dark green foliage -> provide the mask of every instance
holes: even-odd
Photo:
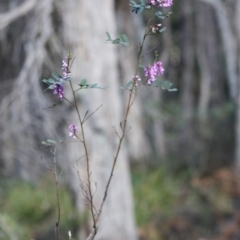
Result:
[[[163,164],[156,168],[143,170],[135,167],[132,176],[135,204],[136,217],[141,239],[146,240],[163,240],[167,239],[180,240],[188,240],[204,238],[209,239],[214,236],[216,238],[223,235],[225,228],[223,227],[229,224],[229,218],[236,214],[237,210],[234,206],[234,202],[239,201],[236,195],[237,179],[232,172],[227,169],[221,169],[208,176],[202,177],[197,177],[195,173],[189,174],[189,170],[182,171],[181,174],[172,174]],[[237,217],[233,222],[233,227],[237,221]],[[233,235],[235,230],[231,229]],[[236,230],[240,229],[236,226]]]
[[[11,234],[17,236],[17,239],[30,239],[35,236],[54,235],[55,222],[57,218],[57,205],[54,182],[50,179],[46,179],[36,186],[32,184],[24,182],[17,182],[15,181],[9,182],[4,186],[2,186],[1,190],[3,194],[0,200],[0,205],[1,211],[0,222],[3,221],[11,226]],[[68,239],[67,234],[69,230],[73,231],[80,225],[80,218],[73,206],[69,191],[65,187],[60,187],[61,222],[60,227],[64,239]],[[3,233],[7,230],[5,229],[1,229],[2,225],[0,223],[0,240],[8,240],[7,235]],[[14,238],[8,238],[11,240]]]
[[[175,199],[179,196],[181,183],[178,179],[170,178],[172,177],[167,176],[167,172],[165,169],[159,168],[157,170],[153,171],[142,172],[138,171],[134,171],[132,176],[134,193],[135,199],[136,213],[136,217],[138,225],[141,226],[148,223],[151,219],[153,215],[157,215],[159,213],[167,214],[171,212],[173,207],[176,203],[177,199]]]

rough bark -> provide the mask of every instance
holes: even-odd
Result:
[[[192,158],[189,153],[188,148],[194,146],[193,135],[193,125],[194,103],[194,98],[193,87],[195,82],[194,73],[194,39],[192,33],[194,29],[193,20],[193,4],[191,0],[185,0],[182,5],[183,21],[183,32],[184,40],[182,43],[182,49],[183,53],[182,54],[183,58],[182,79],[183,79],[181,87],[181,96],[182,114],[183,124],[182,129],[180,146],[181,150],[181,153],[185,163],[190,164],[191,158]]]
[[[228,80],[229,87],[230,91],[230,95],[233,100],[237,100],[236,99],[238,95],[238,85],[237,64],[237,47],[235,38],[231,22],[231,16],[229,16],[227,9],[227,5],[226,5],[220,0],[200,0],[212,5],[216,12],[217,17],[221,35],[223,43],[224,51],[226,59],[226,65]]]
[[[120,84],[118,80],[117,56],[116,47],[105,43],[105,31],[107,31],[116,36],[116,25],[114,13],[114,3],[109,0],[98,2],[93,0],[89,1],[64,1],[44,0],[34,5],[31,13],[29,5],[24,11],[15,11],[14,18],[10,13],[5,15],[7,20],[2,31],[1,39],[6,38],[5,32],[14,20],[30,11],[22,21],[26,25],[23,36],[25,41],[20,41],[18,50],[22,53],[19,62],[19,72],[11,91],[2,101],[0,109],[1,117],[1,135],[3,167],[5,175],[12,175],[34,180],[39,173],[44,170],[40,157],[40,141],[49,138],[54,138],[58,141],[66,138],[69,124],[78,122],[70,109],[69,105],[64,103],[53,109],[46,108],[53,102],[57,102],[50,92],[49,102],[45,96],[49,95],[43,91],[40,84],[42,73],[47,79],[52,71],[60,73],[60,67],[55,66],[61,63],[61,58],[70,50],[76,58],[72,68],[72,76],[75,85],[83,78],[87,78],[92,83],[98,82],[101,86],[106,86],[110,88],[104,91],[96,90],[83,91],[79,99],[80,109],[82,114],[93,111],[103,103],[102,108],[93,115],[86,124],[86,131],[91,161],[91,178],[93,190],[97,187],[94,204],[98,208],[103,195],[116,149],[117,138],[113,126],[120,132],[119,125],[121,120],[122,102],[119,93]],[[116,169],[103,211],[98,232],[96,239],[136,239],[129,166],[126,151],[123,147]],[[77,154],[82,155],[81,148],[69,144],[69,153],[61,144],[58,148],[57,157],[66,174],[71,174],[66,176],[75,191],[78,207],[82,211],[84,207],[79,180],[76,174],[77,164],[81,163],[80,168],[81,178],[85,183],[84,173],[86,168],[84,159],[76,159]],[[70,98],[70,94],[66,89],[66,96]],[[28,1],[24,4],[34,3],[34,1]],[[64,124],[64,130],[60,130]],[[9,49],[5,49],[7,54]],[[10,170],[7,174],[6,169]]]
[[[210,101],[210,97],[211,81],[212,80],[209,62],[208,50],[211,50],[206,47],[208,39],[212,36],[211,35],[209,27],[205,27],[209,24],[209,8],[206,4],[206,3],[197,2],[196,5],[197,12],[196,15],[197,36],[197,55],[200,71],[201,76],[200,85],[200,93],[198,106],[198,110],[201,117],[204,118],[206,117]],[[206,39],[206,35],[208,36]],[[212,24],[211,21],[210,24]],[[202,33],[205,32],[204,34]]]
[[[236,137],[235,154],[235,163],[238,170],[240,167],[240,94],[238,94],[237,103],[237,109],[236,126],[235,125],[236,133]],[[240,1],[236,1],[235,12],[235,24],[237,36],[238,48],[238,69],[240,69],[240,59],[239,55],[240,51],[240,24],[239,26],[240,18]],[[240,87],[239,80],[240,76],[238,76],[238,88]],[[237,92],[240,93],[240,91]]]
[[[25,34],[27,34],[28,38],[24,45],[25,51],[25,57],[23,61],[22,67],[13,85],[12,92],[2,100],[0,108],[2,135],[1,133],[2,151],[2,157],[4,161],[6,169],[5,175],[11,175],[20,176],[26,179],[34,179],[38,175],[40,162],[39,145],[41,137],[48,132],[51,133],[54,128],[53,127],[49,120],[49,116],[45,111],[41,111],[47,104],[40,86],[39,76],[40,77],[45,56],[45,45],[51,34],[52,27],[50,19],[50,15],[52,10],[52,1],[45,0],[35,6],[34,11],[29,20],[25,29]],[[35,134],[40,134],[35,138]]]

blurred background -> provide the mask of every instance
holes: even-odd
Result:
[[[99,235],[96,239],[107,240],[124,240],[128,239],[155,240],[240,240],[240,190],[239,186],[240,148],[240,94],[239,90],[240,72],[240,0],[173,0],[173,6],[165,12],[172,11],[172,15],[163,21],[157,20],[152,23],[162,23],[166,30],[160,35],[149,37],[143,51],[142,65],[146,65],[153,62],[157,50],[165,69],[164,79],[172,82],[179,91],[170,92],[148,87],[143,89],[134,104],[129,121],[131,128],[124,145],[108,200],[105,207]],[[93,169],[97,172],[93,178],[99,185],[98,193],[102,191],[109,173],[109,167],[114,153],[112,141],[117,135],[104,133],[112,130],[112,126],[118,126],[124,111],[127,92],[121,91],[119,87],[130,81],[135,70],[136,58],[138,50],[136,46],[142,38],[147,18],[147,13],[139,14],[132,13],[127,0],[70,0],[0,0],[0,67],[1,71],[0,86],[0,209],[0,240],[43,239],[54,239],[54,229],[56,217],[55,183],[51,172],[47,171],[44,162],[52,163],[52,156],[48,149],[41,149],[41,141],[50,138],[60,141],[66,139],[68,125],[74,122],[73,110],[64,102],[59,101],[49,92],[44,92],[45,86],[40,80],[50,77],[52,71],[61,74],[61,62],[69,49],[76,58],[72,70],[72,76],[77,82],[86,77],[92,83],[97,82],[103,86],[111,86],[108,90],[88,94],[84,92],[78,99],[80,105],[92,110],[102,103],[106,103],[110,110],[99,111],[88,124],[90,142],[98,142],[90,146],[94,159]],[[74,166],[70,156],[73,152],[70,147],[60,144],[58,159],[59,172],[63,171],[60,183],[60,194],[62,214],[61,231],[62,239],[68,239],[68,230],[77,239],[85,239],[91,228],[88,209],[84,204]],[[106,45],[106,30],[114,37],[119,33],[125,33],[130,39],[130,47]],[[49,107],[56,103],[56,108]]]

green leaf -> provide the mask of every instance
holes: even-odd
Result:
[[[125,46],[129,46],[129,43],[125,42],[121,42],[121,44]]]
[[[178,91],[178,89],[177,88],[173,88],[171,89],[166,89],[170,92]]]
[[[103,86],[104,87],[98,86],[94,87],[100,89],[104,90],[108,88],[109,87]]]
[[[71,79],[72,78],[68,77],[63,80],[65,81],[71,81]]]
[[[63,78],[55,73],[52,73],[52,75],[55,79],[59,81],[59,80]]]
[[[54,89],[54,85],[51,85],[47,88],[53,90]]]
[[[120,39],[118,38],[114,40],[111,42],[114,44],[119,44],[120,43]]]
[[[82,79],[80,83],[81,86],[86,86],[87,82],[87,80],[86,79]]]
[[[47,83],[54,84],[55,82],[55,80],[51,78],[50,77],[47,81],[49,82]]]
[[[56,141],[51,139],[47,139],[47,142],[52,144],[56,144],[57,142]]]
[[[128,82],[126,86],[126,88],[127,88],[133,84],[133,81],[132,80]]]
[[[166,27],[162,28],[158,31],[161,33],[166,30]]]
[[[46,79],[44,79],[41,81],[48,84],[48,80]]]
[[[111,41],[111,37],[109,33],[107,31],[106,34],[108,39],[105,41]]]
[[[127,35],[123,34],[122,33],[122,38],[123,38],[126,46],[129,46],[129,39]]]
[[[140,65],[137,67],[144,69],[146,67],[144,65]]]
[[[155,85],[158,87],[161,87],[161,84],[164,82],[160,79],[158,79],[155,81]]]
[[[40,142],[44,145],[47,145],[47,142],[45,141]]]
[[[142,5],[139,9],[138,13],[142,13],[144,9],[144,7]]]
[[[95,88],[99,85],[96,83],[89,86],[92,88]]]
[[[166,89],[167,90],[174,84],[167,81],[164,81],[161,85],[162,89]]]
[[[124,40],[123,36],[120,34],[119,33],[118,38],[120,41],[121,42],[125,41]]]

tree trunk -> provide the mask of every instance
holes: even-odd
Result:
[[[235,154],[235,163],[237,167],[237,169],[240,169],[240,95],[240,91],[238,91],[237,108],[236,127],[235,125],[236,133],[236,137]],[[237,36],[238,48],[238,69],[240,69],[240,59],[239,55],[240,51],[240,27],[239,23],[240,21],[240,1],[236,1],[235,14],[235,24]],[[238,88],[240,87],[239,80],[240,75],[239,77],[238,75]]]
[[[29,0],[26,5],[21,6],[19,11],[9,14],[5,21],[0,23],[0,28],[9,31],[8,27],[11,22],[21,16],[25,16],[19,23],[24,26],[23,43],[20,37],[16,40],[16,52],[20,52],[18,63],[19,67],[5,74],[12,77],[11,73],[19,69],[11,92],[2,100],[0,109],[1,115],[1,157],[5,166],[9,170],[8,175],[18,176],[30,180],[36,180],[36,176],[44,169],[39,153],[42,140],[53,138],[58,141],[68,138],[68,126],[72,123],[78,124],[76,116],[69,111],[70,107],[66,102],[60,103],[53,109],[46,108],[52,104],[47,101],[48,93],[43,92],[40,84],[42,73],[47,79],[52,71],[60,73],[60,67],[55,66],[61,63],[59,56],[63,57],[63,52],[71,51],[76,58],[72,67],[72,76],[75,86],[82,78],[87,78],[90,83],[98,83],[102,86],[109,86],[107,90],[99,90],[79,91],[79,102],[81,114],[85,114],[87,110],[91,113],[102,104],[103,106],[87,121],[85,126],[91,161],[91,178],[92,188],[95,193],[94,200],[95,207],[99,208],[110,172],[116,150],[117,137],[113,127],[120,131],[119,123],[123,120],[121,115],[123,103],[120,94],[120,82],[118,78],[117,54],[115,46],[105,43],[106,30],[116,37],[116,25],[114,13],[114,3],[109,0],[99,2],[94,0],[88,1],[64,1],[44,0],[39,3]],[[135,228],[129,166],[126,150],[123,146],[114,174],[102,215],[96,239],[137,239]],[[81,211],[90,211],[84,205],[78,178],[75,170],[80,162],[81,179],[86,183],[84,176],[86,170],[85,159],[76,159],[76,155],[83,156],[82,150],[80,146],[69,145],[69,153],[61,143],[57,150],[57,161],[63,168],[76,195],[77,205]],[[11,66],[11,51],[6,47],[8,43],[6,38],[3,48],[7,57],[5,61]],[[51,102],[57,102],[56,97],[49,92]],[[66,96],[70,98],[70,94],[66,87]],[[35,4],[32,9],[30,4]],[[3,34],[1,39],[7,36]],[[30,14],[26,15],[31,10]]]
[[[193,35],[191,34],[194,30],[193,19],[193,4],[191,0],[185,0],[182,5],[183,23],[183,32],[184,40],[182,44],[182,48],[183,54],[182,52],[183,59],[182,76],[181,95],[182,113],[182,117],[183,121],[182,126],[181,140],[180,145],[183,162],[183,164],[192,164],[191,161],[192,157],[189,151],[189,147],[191,148],[194,146],[193,129],[194,100],[193,95],[194,97],[193,89],[195,77],[194,79],[194,60],[193,62],[194,54],[194,42]]]

